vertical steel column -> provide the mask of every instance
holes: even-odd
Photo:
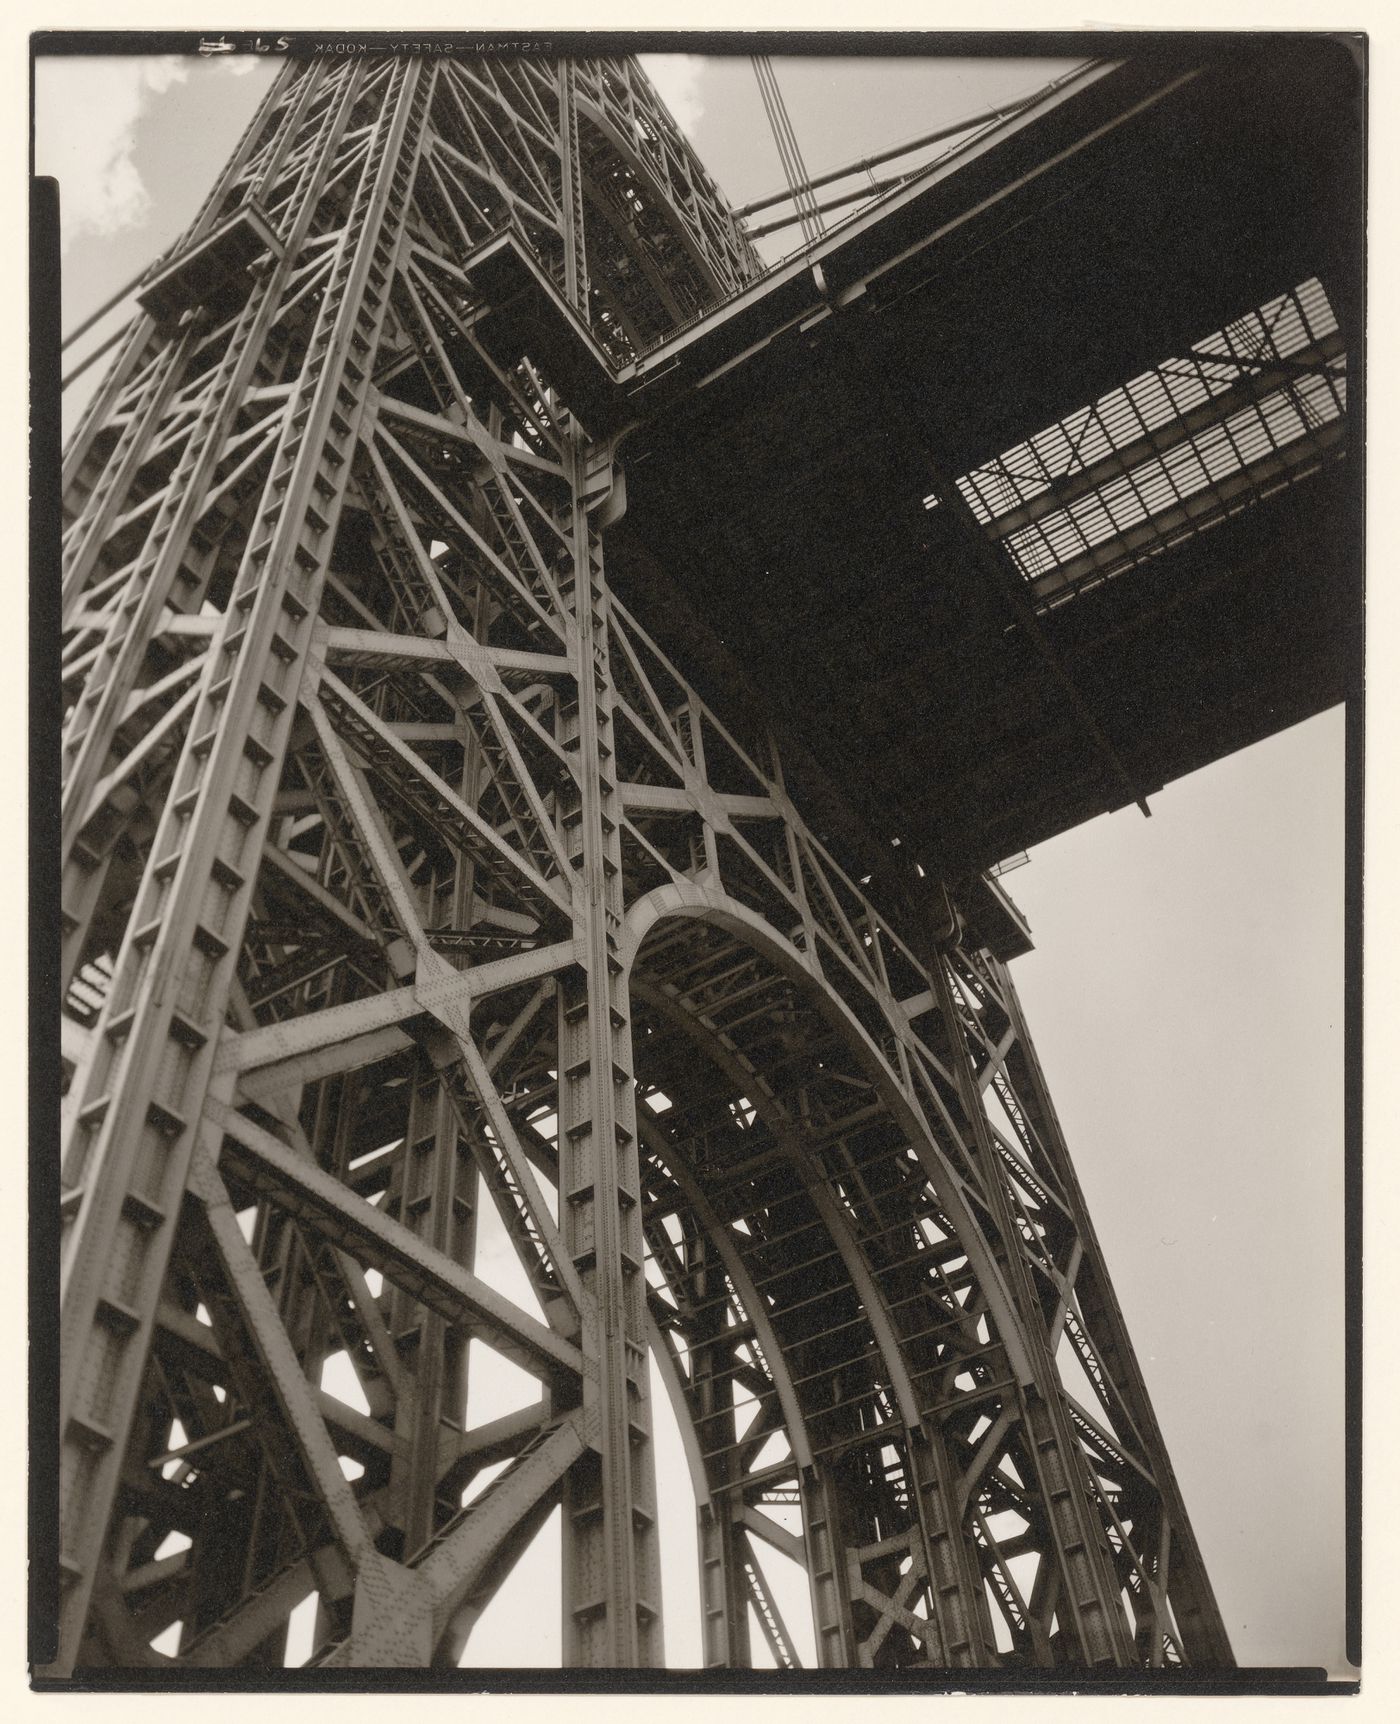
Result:
[[[734,1345],[725,1343],[725,1279],[715,1246],[698,1228],[689,1240],[690,1286],[694,1302],[700,1309],[690,1343],[690,1380],[706,1445],[719,1456],[707,1463],[713,1483],[738,1486],[736,1455],[737,1422],[732,1405],[725,1405],[720,1375],[734,1360]],[[697,1511],[697,1554],[700,1571],[702,1656],[705,1667],[747,1667],[751,1657],[747,1596],[741,1559],[742,1503],[730,1490],[715,1491]]]
[[[264,272],[241,311],[214,373],[201,387],[197,414],[183,437],[183,447],[161,495],[155,521],[125,581],[114,619],[108,623],[63,734],[62,853],[65,914],[63,986],[72,979],[96,895],[90,884],[104,873],[108,855],[84,842],[85,829],[101,807],[97,797],[116,731],[157,625],[172,602],[176,578],[189,570],[191,533],[259,361],[287,279],[312,218],[352,102],[355,85],[347,79],[343,100],[328,105],[315,137],[316,149],[297,189],[283,258]],[[195,316],[174,340],[77,527],[64,582],[70,607],[81,595],[83,582],[103,550],[113,517],[140,463],[149,457],[149,441],[208,332],[203,317]],[[303,108],[314,78],[309,78],[296,110]]]
[[[622,808],[615,771],[607,613],[609,600],[600,543],[583,504],[587,446],[578,430],[569,430],[565,459],[573,492],[572,595],[576,629],[577,705],[564,734],[577,782],[577,806],[564,813],[574,884],[580,962],[560,985],[560,1222],[567,1248],[593,1301],[595,1333],[584,1341],[598,1373],[585,1381],[585,1404],[596,1423],[596,1462],[575,1465],[565,1491],[565,1662],[582,1665],[647,1666],[661,1658],[660,1583],[651,1438],[639,1162],[628,992],[619,947],[623,913],[620,835]]]
[[[140,1375],[192,1159],[256,870],[269,819],[367,383],[366,361],[378,345],[407,199],[422,111],[419,63],[394,66],[324,298],[296,400],[287,415],[254,532],[209,656],[170,798],[164,809],[100,1023],[64,1162],[66,1234],[61,1315],[62,1571],[66,1582],[57,1670],[72,1669],[135,1411]],[[304,222],[334,158],[328,146],[303,195]],[[293,256],[292,247],[265,287],[266,318]],[[351,78],[338,107],[342,126],[358,89]]]
[[[697,1514],[697,1554],[700,1567],[700,1594],[702,1617],[702,1660],[705,1668],[748,1668],[751,1660],[751,1639],[747,1590],[743,1560],[745,1538],[733,1500],[727,1496],[712,1500]]]
[[[960,1511],[956,1474],[944,1435],[934,1424],[908,1433],[909,1488],[918,1506],[919,1530],[926,1555],[932,1617],[939,1631],[943,1661],[952,1668],[983,1667],[994,1644],[987,1618],[986,1598]]]
[[[465,1416],[466,1348],[444,1319],[405,1294],[395,1294],[392,1332],[404,1377],[401,1423],[396,1419],[395,1433],[404,1439],[396,1451],[391,1481],[395,1522],[403,1528],[402,1560],[410,1557],[430,1540],[446,1510],[448,1519],[459,1504],[439,1504],[439,1446],[444,1426],[461,1426]],[[462,1203],[461,1186],[475,1181],[475,1170],[459,1150],[459,1123],[447,1085],[441,1080],[428,1050],[420,1050],[401,1167],[401,1220],[437,1250],[469,1268],[473,1257],[474,1206]],[[442,1048],[444,1061],[453,1057],[453,1049]]]
[[[930,968],[944,1024],[961,1102],[983,1176],[982,1191],[1004,1247],[999,1254],[1021,1327],[1022,1342],[1035,1370],[1035,1380],[1021,1387],[1023,1420],[1033,1448],[1041,1499],[1051,1530],[1066,1590],[1061,1622],[1073,1631],[1085,1664],[1127,1666],[1134,1662],[1132,1646],[1102,1527],[1089,1502],[1086,1462],[1069,1424],[1060,1392],[1058,1373],[1009,1210],[999,1159],[995,1153],[964,1031],[958,1020],[944,959],[936,950]]]
[[[855,1634],[852,1625],[841,1495],[829,1464],[817,1462],[802,1481],[804,1537],[817,1657],[820,1668],[848,1668],[858,1664]]]
[[[589,288],[585,240],[584,195],[579,149],[576,68],[571,58],[560,60],[558,71],[558,96],[560,108],[559,142],[561,177],[560,209],[564,244],[566,298],[587,320]]]

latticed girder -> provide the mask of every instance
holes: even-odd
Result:
[[[71,453],[64,884],[66,949],[61,1673],[86,1666],[255,1667],[282,1663],[290,1614],[316,1594],[314,1666],[455,1665],[484,1607],[556,1506],[562,1510],[566,1662],[644,1666],[663,1657],[648,1360],[678,1413],[698,1509],[706,1662],[800,1661],[759,1547],[802,1566],[822,1666],[1221,1664],[1230,1655],[1006,972],[988,954],[891,926],[800,819],[770,748],[743,745],[609,591],[603,526],[620,508],[611,453],[564,404],[598,403],[561,328],[582,311],[612,356],[736,286],[753,264],[722,201],[631,63],[361,61],[291,67],[269,96],[184,249],[170,259]],[[467,1422],[471,1342],[537,1380],[534,1404],[483,1424]],[[529,1292],[508,1297],[474,1256],[483,1203],[498,1217]],[[251,266],[220,251],[229,232],[267,236]],[[500,297],[504,280],[534,307],[523,321]]]

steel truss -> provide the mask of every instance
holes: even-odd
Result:
[[[167,263],[69,451],[65,594],[62,1444],[62,1674],[85,1667],[280,1666],[291,1609],[317,1592],[316,1667],[454,1666],[477,1617],[545,1518],[562,1503],[565,1663],[638,1667],[663,1656],[647,1358],[656,1359],[682,1431],[698,1508],[706,1664],[747,1665],[756,1629],[782,1666],[798,1656],[756,1551],[768,1546],[805,1567],[822,1666],[1223,1665],[1230,1653],[1006,968],[945,929],[893,928],[802,822],[775,756],[747,753],[608,588],[604,528],[621,507],[612,449],[560,404],[564,387],[530,348],[507,354],[466,258],[507,228],[615,363],[740,285],[758,267],[720,197],[633,62],[360,61],[288,65],[181,247]],[[468,1343],[498,1351],[540,1382],[526,1412],[465,1429]],[[472,1253],[481,1203],[500,1216],[538,1304],[532,1313],[478,1274]],[[351,1360],[367,1413],[319,1387],[327,1358]]]

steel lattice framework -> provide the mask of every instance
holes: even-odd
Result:
[[[603,547],[621,505],[607,374],[741,286],[760,268],[721,196],[632,61],[359,59],[287,65],[186,238],[143,289],[144,310],[72,442],[65,478],[64,1010],[61,1649],[51,1674],[89,1667],[277,1667],[291,1609],[318,1593],[316,1666],[453,1666],[493,1590],[561,1502],[566,1664],[645,1667],[663,1656],[647,1359],[656,1359],[683,1433],[698,1509],[705,1663],[748,1665],[755,1627],[782,1666],[797,1656],[755,1548],[766,1544],[804,1566],[822,1666],[1224,1666],[1231,1655],[1006,967],[964,934],[956,909],[880,912],[801,819],[775,753],[745,750],[609,589]],[[540,1382],[535,1406],[465,1429],[468,1343],[503,1354]],[[476,1272],[479,1205],[500,1215],[538,1302],[534,1315]],[[325,1360],[348,1354],[368,1412],[319,1387]]]

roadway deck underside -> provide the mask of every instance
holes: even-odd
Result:
[[[1359,692],[1359,164],[1353,62],[1335,41],[1274,42],[1265,53],[1226,55],[1203,69],[1156,60],[1096,71],[1006,133],[833,234],[646,358],[624,382],[646,420],[623,441],[629,506],[610,553],[619,590],[644,608],[660,641],[703,686],[746,679],[882,844],[894,839],[947,875],[986,866]],[[1256,502],[1219,487],[1195,507],[1210,519],[1189,537],[1165,514],[1153,520],[1156,554],[1051,606],[971,514],[957,479],[1307,282],[1319,282],[1336,319],[1331,376],[1352,389],[1347,413],[1266,465],[1243,468]],[[1233,387],[1243,411],[1304,376],[1300,360],[1273,372],[1246,368]],[[1108,458],[1106,484],[1127,465]]]

